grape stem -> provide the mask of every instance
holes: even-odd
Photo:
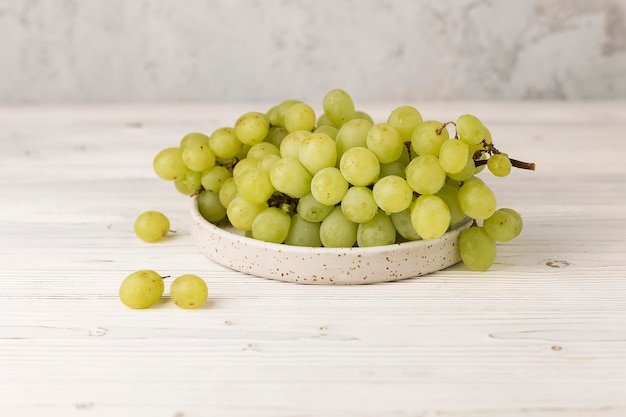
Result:
[[[454,125],[456,128],[456,123],[454,121],[450,121],[442,123],[442,126],[436,130],[437,135],[441,135],[441,131],[442,133],[443,129],[445,129],[447,125]],[[455,134],[455,138],[457,137]]]

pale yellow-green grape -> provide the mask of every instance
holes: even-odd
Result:
[[[248,231],[252,229],[252,223],[258,214],[268,207],[267,203],[257,204],[251,203],[240,195],[238,193],[230,202],[227,208],[227,216],[230,222],[237,230]]]
[[[262,142],[252,146],[248,151],[247,156],[248,157],[259,159],[267,154],[271,154],[275,155],[280,156],[280,151],[278,147],[270,143],[266,142]]]
[[[296,104],[301,103],[301,101],[293,99],[288,99],[280,103],[277,107],[276,114],[273,121],[272,120],[272,125],[281,126],[279,127],[284,127],[284,120],[286,112],[288,111],[290,107]]]
[[[219,192],[223,184],[227,179],[232,177],[231,173],[228,169],[220,165],[216,165],[211,168],[203,173],[201,179],[201,184],[204,190],[211,191],[217,193]]]
[[[411,106],[405,105],[396,108],[392,111],[387,120],[387,124],[388,124],[396,129],[404,142],[410,142],[412,139],[413,133],[415,129],[423,120],[419,111],[415,108]]]
[[[326,114],[324,113],[322,113],[318,118],[316,126],[318,127],[327,126],[336,127],[330,120]]]
[[[323,99],[323,108],[326,115],[331,122],[336,126],[341,126],[346,122],[354,118],[355,110],[353,101],[349,94],[343,90],[339,89],[335,89],[328,92]]]
[[[179,147],[183,150],[188,144],[203,145],[208,145],[209,139],[207,135],[201,133],[193,132],[186,135],[181,139]]]
[[[465,265],[469,268],[476,271],[485,271],[493,265],[496,255],[496,241],[488,235],[482,227],[471,227],[461,232],[459,239],[459,246],[461,257]]]
[[[484,138],[484,127],[481,121],[473,115],[465,114],[459,117],[456,122],[456,132],[459,139],[468,145],[475,145],[481,142]]]
[[[469,148],[467,144],[459,140],[453,139],[449,139],[441,145],[439,156],[439,162],[442,168],[446,173],[453,174],[461,172],[467,165],[467,161],[469,157]]]
[[[356,242],[358,225],[355,223],[348,220],[343,213],[341,207],[336,206],[333,210],[322,222],[320,228],[320,239],[324,247],[352,247]]]
[[[241,150],[243,145],[241,141],[238,139],[234,128],[228,127],[223,127],[215,130],[209,138],[209,146],[217,158],[226,159],[231,159],[237,156]]]
[[[175,181],[177,182],[181,180],[184,184],[185,188],[191,191],[191,194],[186,195],[192,195],[198,192],[202,189],[202,174],[203,173],[189,170],[186,175],[184,179]]]
[[[396,231],[390,217],[382,211],[378,211],[376,215],[369,221],[358,225],[357,232],[357,245],[360,247],[368,247],[388,245],[395,243],[396,237]]]
[[[291,218],[291,223],[290,228],[284,243],[288,245],[310,247],[321,247],[322,245],[320,238],[320,230],[321,222],[311,222],[307,221],[298,214],[296,212]]]
[[[437,121],[429,120],[420,124],[415,128],[411,140],[411,150],[419,155],[428,155],[439,156],[441,145],[449,139],[449,131],[445,128],[442,129],[443,124]],[[439,134],[437,133],[440,128],[441,130]]]
[[[298,131],[292,132],[285,136],[282,141],[279,148],[280,152],[280,156],[283,158],[289,158],[297,160],[299,159],[299,152],[300,144],[313,133],[302,130]]]
[[[373,191],[373,197],[377,204],[385,213],[389,214],[399,212],[408,208],[412,202],[413,194],[413,190],[409,185],[406,180],[401,177],[393,175],[389,175],[380,179],[374,184]]]
[[[523,225],[521,218],[518,213],[511,209],[497,209],[492,216],[484,220],[483,227],[486,233],[495,240],[501,242],[507,242],[517,237],[521,232]]]
[[[406,175],[406,179],[410,187],[416,192],[420,194],[435,194],[444,184],[446,180],[446,175],[440,165],[438,158],[432,155],[419,155],[410,162],[405,171]]]
[[[218,193],[220,202],[224,207],[228,207],[231,201],[236,197],[238,192],[236,183],[233,177],[231,177],[224,181]]]
[[[327,215],[331,213],[335,206],[328,206],[323,204],[316,200],[312,193],[307,193],[298,200],[297,208],[296,211],[303,219],[309,222],[321,222]]]
[[[439,197],[445,202],[449,209],[451,218],[449,223],[453,226],[465,220],[466,216],[464,212],[461,209],[458,199],[458,192],[459,188],[447,183],[435,194]]]
[[[411,221],[415,230],[424,240],[433,239],[440,237],[447,231],[450,225],[451,217],[449,209],[443,200],[435,195],[422,195],[416,199],[414,203],[411,207]]]
[[[251,233],[254,239],[275,243],[282,243],[287,237],[291,223],[290,216],[284,211],[275,207],[269,207],[262,211],[254,220],[252,224]]]
[[[411,221],[410,208],[399,212],[390,214],[390,217],[395,228],[398,234],[403,238],[409,241],[421,240],[421,236],[416,232]]]
[[[282,141],[289,133],[284,127],[275,126],[271,126],[265,139],[264,138],[264,142],[272,144],[279,148]]]
[[[232,175],[237,183],[239,176],[247,170],[253,168],[258,168],[259,160],[255,158],[250,157],[240,160],[233,168]]]
[[[413,157],[418,156],[416,155],[410,155],[409,153],[409,149],[407,146],[408,143],[405,143],[402,149],[402,152],[400,156],[397,160],[398,162],[402,163],[402,165],[406,167],[410,162]]]
[[[390,163],[385,164],[381,164],[379,178],[382,178],[390,175],[394,175],[398,176],[402,178],[406,178],[405,167],[403,163],[399,161],[394,161]]]
[[[168,218],[160,212],[156,211],[146,211],[138,216],[134,224],[134,230],[136,235],[145,242],[156,242],[162,240],[169,233],[170,223]]]
[[[187,196],[191,196],[194,195],[195,191],[187,185],[187,183],[184,179],[174,180],[174,185],[176,190],[180,193]]]
[[[339,170],[333,166],[320,169],[313,177],[311,183],[311,193],[316,200],[325,205],[329,206],[333,206],[341,201],[348,189],[349,185]]]
[[[206,282],[198,276],[193,274],[185,274],[175,278],[170,287],[170,297],[176,306],[186,309],[196,309],[203,305],[207,299],[208,295],[208,288]]]
[[[474,160],[469,156],[468,156],[465,167],[460,171],[456,173],[447,173],[448,177],[454,180],[461,181],[465,181],[471,178],[475,173],[475,169],[476,169]]]
[[[275,189],[293,198],[300,198],[311,191],[311,184],[312,176],[296,159],[282,158],[274,163],[270,169],[269,174],[271,182]]]
[[[488,144],[492,144],[492,135],[489,129],[483,125],[483,137],[484,141]]]
[[[184,178],[189,168],[184,163],[182,157],[182,150],[177,147],[172,147],[161,150],[156,156],[153,161],[153,168],[156,174],[161,178],[165,180],[173,181]]]
[[[267,111],[266,115],[269,120],[271,126],[277,126],[280,124],[282,124],[279,118],[279,105],[274,105]]]
[[[339,166],[342,174],[347,181],[353,185],[358,186],[366,186],[372,184],[378,179],[380,171],[380,164],[376,155],[369,149],[362,147],[355,147],[346,150],[341,158]]]
[[[314,175],[319,171],[328,167],[335,167],[337,162],[336,142],[328,135],[321,133],[314,133],[303,139],[298,148],[298,160],[310,173]]]
[[[281,159],[281,157],[277,155],[272,154],[269,154],[265,155],[259,159],[257,167],[265,171],[269,172],[273,164],[277,161]]]
[[[373,152],[381,163],[387,163],[392,162],[398,159],[402,153],[404,146],[403,140],[397,130],[391,126],[385,123],[381,123],[373,126],[368,132],[366,138],[366,147]]]
[[[354,119],[347,122],[340,127],[335,138],[338,158],[339,160],[345,152],[347,150],[354,147],[367,147],[367,134],[374,124],[364,119]]]
[[[326,126],[321,126],[315,129],[313,133],[320,134],[325,134],[331,138],[331,139],[335,140],[338,132],[338,130],[336,127],[328,125],[324,125]]]
[[[355,223],[361,223],[366,222],[372,219],[378,211],[379,208],[374,198],[372,190],[366,187],[359,186],[355,186],[348,189],[341,203],[341,208],[344,215],[347,219]]]
[[[474,219],[481,220],[489,218],[496,211],[496,199],[492,190],[485,184],[483,182],[472,179],[464,183],[460,188],[458,194],[458,198],[461,209],[466,215]]]
[[[353,119],[362,119],[367,121],[371,124],[375,123],[374,122],[371,116],[367,113],[363,111],[357,110],[356,109],[354,115]]]
[[[293,105],[285,112],[284,119],[284,126],[288,132],[293,132],[299,130],[312,131],[316,122],[316,117],[314,109],[310,106],[304,103],[298,103]]]
[[[238,139],[243,143],[251,146],[262,141],[266,136],[269,130],[269,122],[263,114],[256,112],[250,112],[243,115],[236,121],[235,128],[235,132]]]
[[[201,215],[208,221],[212,223],[218,223],[226,217],[226,208],[221,204],[218,193],[210,191],[204,191],[198,195],[197,199],[198,209]]]
[[[150,270],[139,270],[128,275],[121,284],[119,290],[119,297],[123,304],[134,309],[144,309],[152,306],[160,299],[164,291],[164,287],[163,278],[157,272]]]
[[[509,175],[511,171],[512,165],[511,161],[506,153],[500,153],[492,155],[488,160],[487,164],[489,171],[494,175],[499,177],[503,177]]]
[[[241,196],[253,204],[261,204],[268,201],[268,200],[276,190],[270,181],[269,172],[257,167],[253,167],[246,170],[238,176],[236,180],[238,191]]]

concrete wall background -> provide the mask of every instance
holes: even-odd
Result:
[[[361,100],[532,99],[593,99],[626,98],[626,0],[395,0],[183,0],[0,0],[0,103],[164,101],[278,101],[289,97],[318,101],[329,88],[342,87]]]

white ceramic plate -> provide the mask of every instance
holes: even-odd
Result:
[[[210,259],[226,267],[251,275],[283,281],[306,284],[365,284],[394,281],[423,275],[444,269],[459,262],[458,237],[461,231],[469,227],[472,223],[469,219],[440,238],[426,241],[416,241],[377,247],[361,248],[321,248],[303,247],[269,243],[246,237],[231,226],[217,226],[205,220],[199,212],[194,197],[191,212],[192,219],[191,234],[199,250]]]

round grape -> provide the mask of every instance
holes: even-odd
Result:
[[[163,214],[157,211],[147,211],[138,216],[134,224],[134,230],[137,236],[146,242],[150,242],[151,243],[160,241],[169,234],[170,223],[168,218]]]
[[[119,297],[123,304],[134,309],[145,309],[155,304],[161,297],[164,291],[164,284],[162,276],[153,270],[141,270],[132,273],[125,278],[121,284],[119,290]]]
[[[179,307],[186,309],[196,309],[203,305],[207,299],[208,295],[208,288],[206,282],[198,276],[193,274],[186,274],[178,277],[173,281],[170,287],[170,296],[173,302]]]

